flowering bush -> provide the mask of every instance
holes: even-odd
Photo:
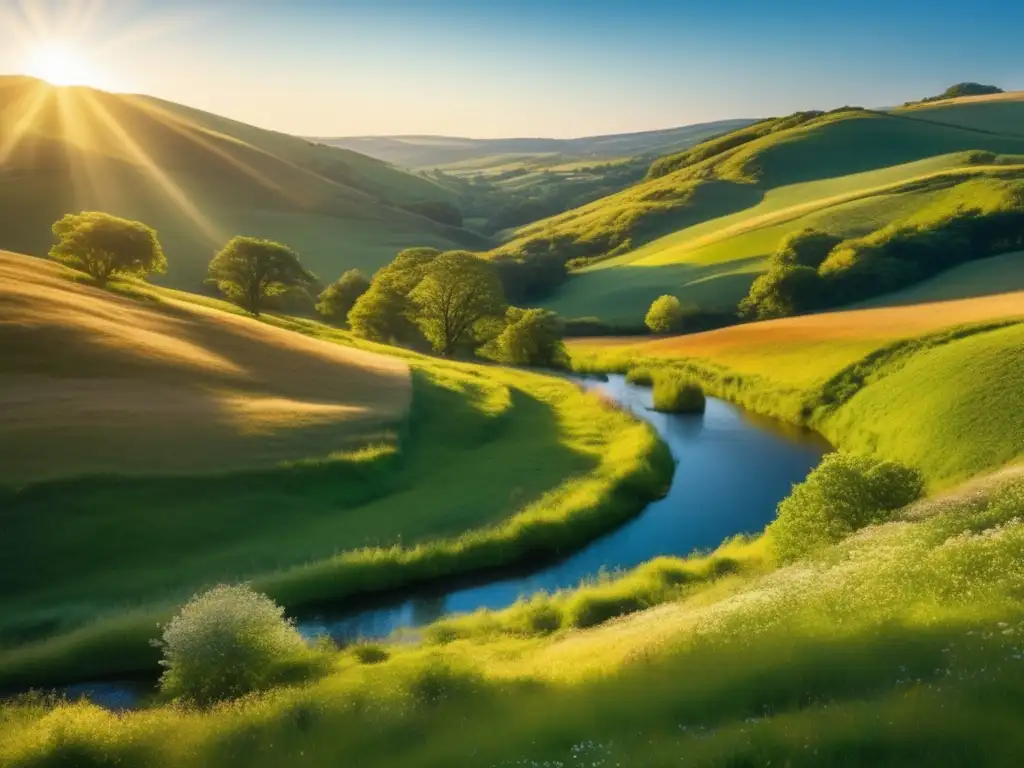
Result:
[[[254,591],[248,585],[228,586],[221,585],[192,598],[164,628],[162,640],[155,642],[164,652],[161,688],[165,695],[203,705],[240,696],[309,672],[313,655],[291,622],[284,618],[283,609],[267,597]]]
[[[825,457],[821,464],[779,504],[777,519],[769,528],[776,554],[784,561],[791,561],[810,551],[839,541],[858,529],[888,520],[891,513],[918,499],[924,491],[923,478],[919,472],[896,462],[884,461],[842,453],[834,453]]]

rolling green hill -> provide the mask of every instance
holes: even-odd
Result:
[[[1015,114],[1024,119],[1024,94],[1017,93],[883,112],[847,109],[825,114],[809,113],[757,124],[655,163],[647,179],[616,194],[519,229],[494,255],[528,260],[538,253],[563,256],[574,270],[568,281],[542,304],[569,318],[591,316],[617,324],[638,326],[649,303],[660,294],[673,293],[686,302],[706,308],[729,308],[742,298],[780,240],[794,230],[812,226],[846,237],[856,236],[957,198],[952,188],[969,181],[979,182],[961,190],[961,202],[972,205],[970,194],[986,195],[982,187],[1021,177],[1024,136],[1004,129]],[[1002,111],[997,116],[989,111],[995,103]]]
[[[236,233],[277,239],[298,250],[305,264],[327,282],[353,266],[372,271],[409,245],[431,245],[441,248],[486,247],[486,241],[478,235],[401,210],[398,206],[425,201],[453,201],[453,194],[439,185],[353,152],[312,143],[148,97],[110,94],[85,88],[55,88],[26,77],[0,77],[0,247],[42,256],[50,248],[49,226],[66,212],[95,208],[142,221],[157,229],[171,260],[165,284],[192,289],[200,288],[211,253]]]

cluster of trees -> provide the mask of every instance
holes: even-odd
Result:
[[[378,272],[347,314],[347,321],[353,332],[367,339],[413,347],[428,346],[436,353],[446,357],[475,354],[511,364],[543,366],[564,365],[563,328],[555,314],[542,310],[524,310],[508,306],[497,267],[494,263],[464,251],[441,252],[430,248],[414,248],[401,251],[392,262]]]
[[[765,319],[809,312],[862,300],[899,289],[967,261],[1024,249],[1024,187],[1008,193],[999,204],[986,210],[961,208],[930,221],[889,225],[866,236],[845,240],[816,230],[804,230],[787,237],[773,257],[769,270],[754,281],[749,294],[739,305],[740,316],[750,319]]]
[[[377,341],[429,348],[444,357],[475,354],[511,364],[542,366],[563,366],[567,358],[562,342],[564,327],[557,316],[545,310],[525,310],[508,306],[496,264],[465,251],[445,252],[429,248],[406,249],[371,279],[352,269],[320,293],[316,311],[331,323],[347,323],[355,334]],[[154,231],[147,226],[95,211],[66,215],[52,227],[58,241],[51,251],[51,257],[90,274],[102,287],[115,275],[141,276],[166,270],[166,258]],[[298,255],[284,244],[251,237],[233,237],[209,264],[209,281],[229,300],[258,317],[272,299],[296,292],[307,294],[320,285],[317,277],[303,267]]]
[[[962,97],[988,95],[1004,93],[1003,89],[992,85],[986,85],[974,82],[962,82],[949,87],[942,93],[935,96],[924,98],[917,102],[906,102],[905,106],[909,106],[921,103],[927,103]]]

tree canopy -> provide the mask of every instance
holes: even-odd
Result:
[[[67,214],[53,225],[53,231],[59,241],[50,251],[51,258],[87,273],[103,286],[115,274],[143,276],[152,272],[161,273],[166,271],[166,258],[154,230],[139,222],[123,219],[101,212],[84,212],[75,214]]]
[[[316,306],[317,312],[328,321],[340,324],[346,322],[348,315],[357,301],[370,287],[370,280],[360,270],[348,270],[336,281],[326,288],[319,296],[319,301]]]
[[[683,316],[683,308],[677,297],[670,295],[663,295],[653,301],[645,318],[645,323],[650,330],[655,333],[669,333],[679,329]]]
[[[435,351],[443,356],[451,356],[460,345],[470,342],[475,326],[484,319],[504,312],[505,299],[495,266],[467,251],[451,251],[434,258],[425,269],[423,278],[409,297],[415,307],[415,321]]]
[[[210,278],[227,298],[255,316],[259,316],[268,297],[278,296],[296,288],[307,289],[316,284],[316,278],[301,265],[298,255],[285,245],[267,240],[240,236],[232,239],[214,258],[209,266]]]
[[[501,362],[513,365],[547,367],[562,367],[566,365],[568,358],[563,342],[564,325],[556,313],[543,309],[525,309],[510,307],[506,313],[506,325],[494,342],[496,353],[495,357]]]

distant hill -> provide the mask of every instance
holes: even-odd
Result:
[[[95,208],[145,222],[157,229],[169,257],[169,270],[162,283],[194,290],[202,285],[207,264],[214,250],[235,234],[262,236],[285,242],[299,252],[305,264],[327,282],[353,266],[371,271],[390,260],[400,248],[423,244],[443,248],[486,248],[489,242],[479,235],[402,210],[400,206],[430,201],[455,202],[455,194],[438,184],[357,153],[258,128],[187,107],[143,96],[116,95],[85,88],[55,88],[28,77],[0,77],[0,247],[36,255],[46,254],[52,240],[49,226],[65,212]]]
[[[621,158],[639,155],[660,154],[697,143],[715,135],[733,130],[753,122],[749,119],[732,119],[661,130],[566,139],[528,138],[480,139],[440,136],[379,136],[320,138],[314,141],[359,152],[407,168],[428,169],[487,158],[505,161],[543,155],[557,155],[563,158]]]

